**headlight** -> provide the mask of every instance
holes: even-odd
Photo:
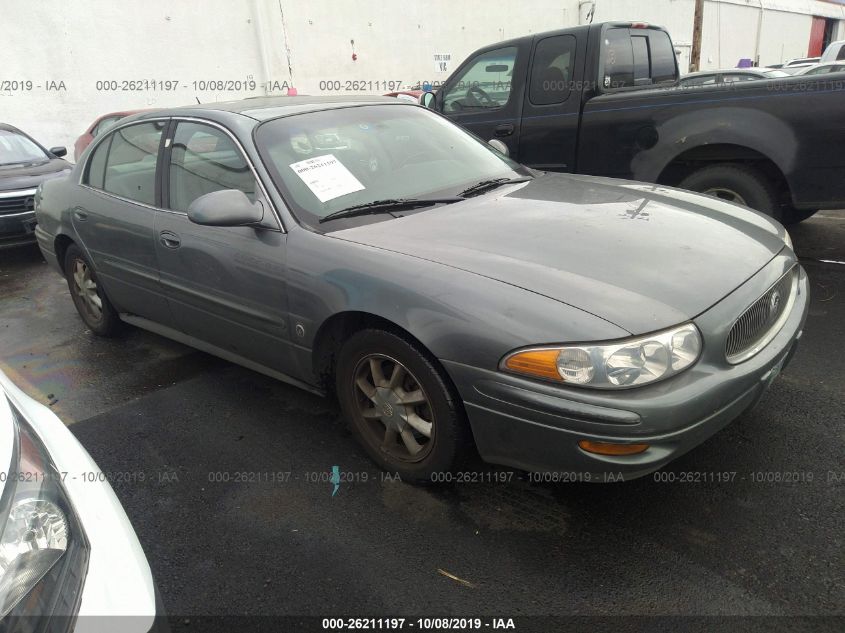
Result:
[[[73,615],[78,607],[88,555],[87,542],[62,485],[62,474],[58,472],[44,446],[19,413],[12,407],[16,424],[16,449],[6,478],[0,508],[0,618],[7,615],[28,616]]]
[[[673,376],[694,364],[700,355],[702,344],[700,335],[695,325],[690,323],[669,330],[626,340],[603,344],[586,344],[542,347],[515,351],[505,356],[500,365],[500,369],[514,373],[572,385],[604,389],[630,388],[647,384]]]

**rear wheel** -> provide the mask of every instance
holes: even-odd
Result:
[[[452,470],[465,455],[469,445],[469,430],[458,396],[433,363],[421,350],[401,337],[383,330],[369,329],[358,332],[348,339],[340,351],[336,371],[336,391],[340,405],[353,432],[371,458],[387,471],[397,473],[405,480],[420,482],[432,481],[436,473]]]
[[[90,330],[99,336],[113,336],[119,332],[122,324],[115,309],[109,301],[98,282],[96,274],[92,265],[78,246],[71,244],[67,249],[64,261],[64,271],[72,299],[80,316]]]
[[[704,167],[694,172],[681,181],[679,187],[712,196],[720,199],[750,207],[781,221],[783,215],[778,200],[777,192],[768,178],[758,170],[750,166],[725,163]]]

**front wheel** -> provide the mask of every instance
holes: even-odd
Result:
[[[436,480],[437,473],[453,470],[457,462],[467,455],[470,434],[459,398],[432,360],[414,345],[399,336],[383,330],[369,329],[358,332],[348,339],[340,351],[336,371],[336,391],[341,408],[354,434],[371,458],[385,470],[399,474],[404,481],[425,482]]]

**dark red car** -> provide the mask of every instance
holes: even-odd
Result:
[[[86,131],[75,141],[74,148],[74,160],[77,161],[83,152],[95,137],[105,129],[115,122],[125,117],[146,110],[144,109],[135,109],[109,113],[103,115],[94,121]]]

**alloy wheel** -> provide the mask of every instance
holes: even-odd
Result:
[[[435,422],[430,401],[419,381],[409,369],[395,359],[379,354],[369,354],[359,361],[353,374],[353,387],[366,440],[389,457],[408,462],[422,461],[431,451],[434,444]]]
[[[77,258],[74,262],[73,274],[74,286],[74,292],[80,300],[78,303],[92,320],[96,322],[102,320],[103,314],[103,306],[102,301],[98,293],[98,289],[96,281],[90,268],[84,260]]]

